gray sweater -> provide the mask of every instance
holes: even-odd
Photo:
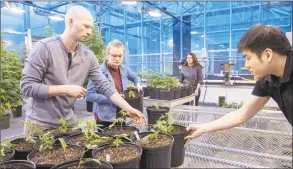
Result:
[[[72,57],[72,62],[69,68],[69,62],[68,53],[71,53],[64,45],[60,37],[58,36],[41,40],[35,44],[30,55],[27,59],[22,74],[22,78],[20,83],[21,87],[21,91],[23,95],[29,97],[27,104],[26,115],[26,120],[35,120],[42,123],[47,127],[58,127],[59,123],[58,120],[62,117],[66,119],[69,123],[74,121],[74,114],[72,109],[76,100],[66,95],[52,97],[48,97],[48,90],[50,85],[77,85],[82,86],[89,74],[91,80],[96,86],[97,91],[109,98],[116,92],[114,85],[104,76],[100,69],[98,61],[93,52],[81,43],[78,43],[76,52]]]

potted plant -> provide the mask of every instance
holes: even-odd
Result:
[[[5,161],[0,163],[0,168],[3,169],[36,169],[36,166],[33,162],[25,160],[8,160],[10,161]]]
[[[11,52],[7,50],[5,46],[6,44],[1,39],[1,56],[0,87],[0,129],[4,129],[9,128],[9,124],[10,118],[9,114],[5,111],[9,110],[13,112],[15,112],[16,108],[24,102],[23,98],[20,91],[20,82],[22,70],[22,64],[21,59],[15,51]],[[15,116],[17,116],[16,113]]]
[[[143,91],[138,91],[134,86],[130,84],[129,86],[128,84],[128,88],[127,90],[123,92],[125,100],[134,108],[142,112],[143,112],[143,95],[144,95]]]
[[[165,76],[163,78],[163,83],[162,81],[163,85],[161,87],[161,100],[174,100],[174,89],[177,83],[177,81],[175,77]]]
[[[148,116],[148,124],[155,124],[157,120],[159,120],[162,115],[166,115],[164,114],[166,113],[171,109],[167,107],[161,107],[162,103],[161,101],[157,101],[154,106],[148,107],[146,108]]]
[[[130,138],[138,144],[142,149],[143,151],[140,163],[140,168],[142,169],[155,168],[170,168],[171,166],[171,151],[173,144],[174,140],[173,136],[170,135],[165,133],[153,132],[141,132],[143,133],[138,133],[138,137],[137,139],[134,135]]]
[[[0,149],[0,162],[4,161],[8,161],[12,159],[13,159],[15,152],[12,147],[15,145],[11,144],[9,140],[5,140],[5,142],[4,140],[2,144],[1,142]]]
[[[81,133],[73,135],[67,137],[66,140],[69,144],[76,145],[83,147],[86,151],[85,152],[85,157],[91,157],[92,149],[96,148],[104,144],[111,143],[113,140],[113,138],[109,137],[107,137],[103,134],[97,132],[98,127],[97,126],[95,120],[83,119],[80,121],[80,125],[83,131],[83,133]],[[82,125],[83,122],[85,122],[85,125]]]
[[[21,138],[19,138],[11,140],[11,143],[15,145],[14,146],[15,154],[14,159],[19,160],[26,160],[29,153],[35,150],[38,150],[39,145],[39,141],[37,137],[33,137],[36,135],[44,133],[43,132],[40,126],[39,126],[33,121],[28,121],[23,123],[28,126],[28,130],[29,128],[28,132],[27,137]]]
[[[128,113],[123,110],[122,109],[119,113],[121,114],[121,117],[115,119],[113,123],[107,128],[104,129],[103,134],[107,135],[105,136],[113,137],[118,136],[122,134],[124,134],[130,137],[135,131],[139,131],[136,127],[123,125],[124,123],[125,125],[125,118],[127,114]],[[118,124],[120,125],[117,125]]]
[[[124,143],[121,138],[116,138],[113,142],[112,144],[105,145],[93,151],[92,156],[94,158],[103,159],[101,160],[106,161],[110,163],[113,167],[114,168],[138,168],[140,167],[140,163],[142,152],[142,148],[132,143]]]
[[[52,131],[48,131],[48,132],[41,136],[40,139],[40,143],[39,150],[32,151],[32,152],[28,154],[27,159],[34,162],[36,164],[37,168],[48,169],[52,167],[56,164],[64,162],[73,160],[78,159],[82,156],[83,156],[83,148],[79,146],[73,145],[67,145],[64,140],[63,138],[59,138],[60,145],[56,145],[55,143],[56,141],[53,135],[52,136]]]
[[[172,116],[173,114],[173,112],[168,112],[159,119],[156,124],[150,126],[152,132],[153,131],[154,131],[166,133],[172,135],[174,138],[174,143],[172,149],[172,153],[171,167],[177,167],[183,164],[185,155],[185,151],[184,144],[185,143],[184,139],[188,134],[185,127],[184,126],[172,124],[172,123],[174,120]]]
[[[178,82],[175,84],[174,93],[174,98],[175,100],[181,98],[181,86],[180,82]]]

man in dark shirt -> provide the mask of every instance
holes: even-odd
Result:
[[[255,25],[246,32],[239,42],[238,47],[238,51],[241,51],[246,59],[245,66],[254,76],[258,80],[252,92],[252,98],[239,109],[211,122],[198,125],[194,124],[187,127],[189,134],[185,139],[187,139],[185,146],[187,146],[191,139],[208,132],[216,131],[233,128],[246,122],[260,111],[271,97],[275,100],[283,113],[292,126],[292,90],[293,84],[292,61],[293,54],[292,47],[284,34],[280,28],[274,26],[260,25]]]

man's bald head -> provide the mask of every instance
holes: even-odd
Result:
[[[70,8],[69,8],[66,13],[65,18],[65,24],[68,25],[70,19],[75,20],[83,20],[94,21],[94,20],[90,12],[85,8],[81,6],[74,6]]]
[[[85,8],[81,6],[73,6],[66,12],[65,19],[65,33],[70,36],[76,41],[80,41],[82,42],[86,41],[88,37],[92,34],[92,30],[94,26],[94,20],[90,12]]]

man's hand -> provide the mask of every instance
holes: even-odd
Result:
[[[137,83],[136,87],[138,91],[139,92],[143,90],[139,83]]]
[[[133,120],[134,121],[137,123],[146,123],[146,119],[145,115],[140,112],[139,110],[132,108],[132,111],[128,111],[128,114]]]
[[[191,139],[201,136],[203,134],[204,134],[203,128],[202,130],[200,127],[201,126],[196,124],[192,124],[190,125],[185,129],[187,130],[189,134],[183,139],[187,139],[186,143],[185,143],[184,147],[188,147],[187,146],[191,140]]]
[[[67,85],[66,87],[66,91],[67,95],[68,95],[74,98],[82,97],[86,95],[87,91],[86,89],[80,86],[76,85]]]

